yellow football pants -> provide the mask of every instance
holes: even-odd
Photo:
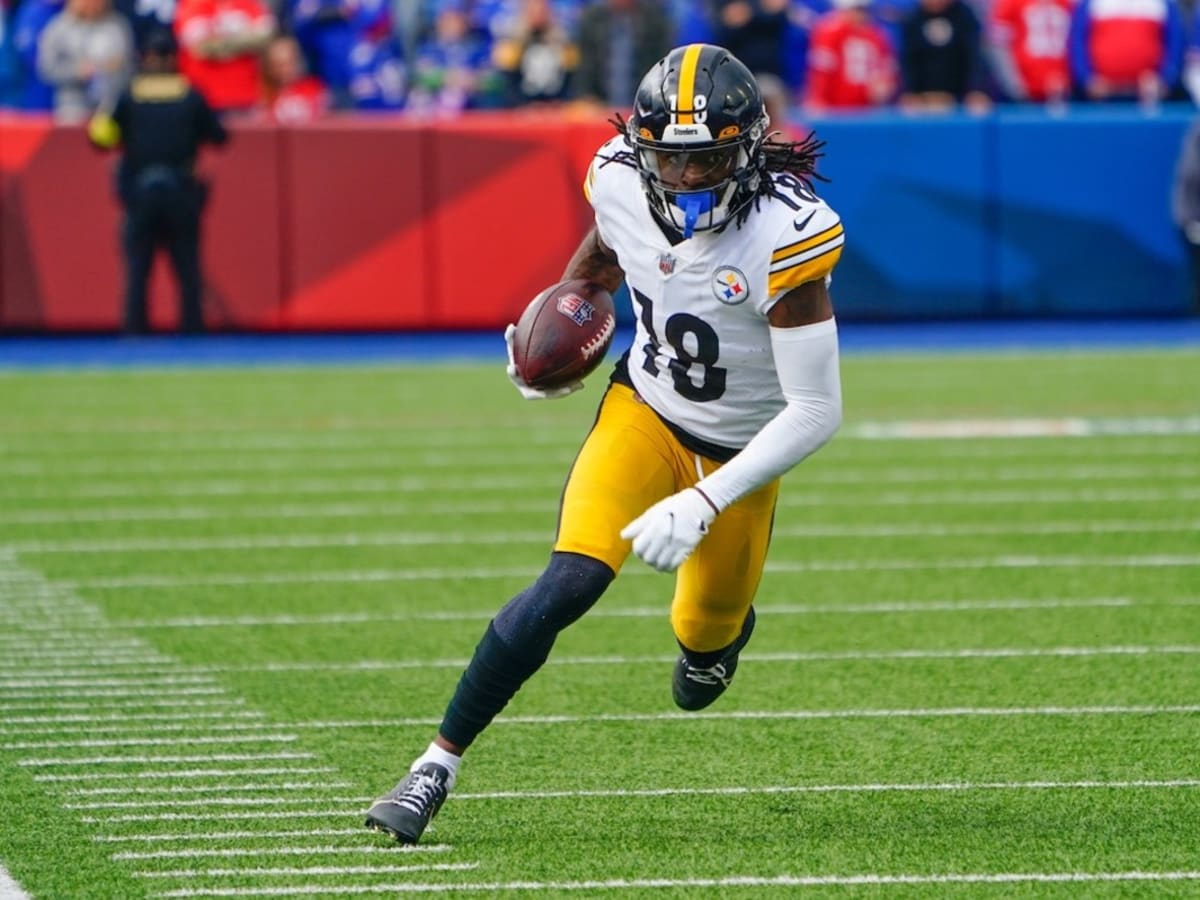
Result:
[[[618,533],[657,501],[695,484],[721,464],[686,450],[658,417],[630,388],[615,383],[608,389],[597,418],[571,469],[562,500],[555,550],[582,554],[601,560],[618,572],[632,548]],[[701,653],[720,649],[735,641],[759,585],[768,547],[779,484],[777,479],[721,512],[692,556],[678,569],[670,618],[675,637],[685,646]]]

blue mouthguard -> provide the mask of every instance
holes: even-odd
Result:
[[[684,213],[684,222],[683,237],[687,239],[693,236],[695,225],[700,215],[713,209],[715,197],[713,192],[706,191],[687,195],[680,205]]]

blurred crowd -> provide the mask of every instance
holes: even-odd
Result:
[[[798,108],[813,114],[891,106],[913,111],[986,110],[998,102],[1138,102],[1149,106],[1166,99],[1200,99],[1200,16],[1176,0],[605,0],[4,0],[0,13],[0,104],[8,108],[52,111],[61,122],[81,121],[114,101],[134,70],[139,47],[155,30],[170,29],[178,41],[180,69],[218,112],[263,115],[285,123],[311,120],[336,110],[403,111],[413,115],[452,115],[464,110],[555,104],[607,110],[628,107],[640,76],[673,45],[701,41],[725,45],[757,74],[777,124]]]

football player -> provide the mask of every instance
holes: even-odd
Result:
[[[706,708],[727,689],[756,622],[752,603],[765,564],[780,476],[829,441],[842,420],[837,331],[827,285],[844,243],[841,220],[811,189],[820,143],[771,141],[762,95],[750,71],[725,49],[694,43],[674,50],[645,74],[629,122],[616,118],[619,134],[600,147],[586,176],[585,192],[595,211],[595,223],[569,262],[563,277],[591,279],[612,291],[627,282],[638,319],[633,344],[616,366],[593,427],[570,470],[551,559],[537,581],[509,601],[490,622],[450,701],[437,736],[398,785],[369,808],[365,824],[408,844],[416,842],[453,788],[463,752],[547,659],[558,633],[594,606],[632,551],[654,569],[677,574],[669,619],[681,651],[671,681],[674,702],[686,711]],[[580,384],[542,392],[526,385],[510,359],[508,375],[526,398],[562,397]]]

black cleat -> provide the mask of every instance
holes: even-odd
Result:
[[[696,667],[689,664],[685,655],[681,654],[674,669],[672,687],[673,698],[676,705],[685,710],[692,711],[701,710],[713,703],[728,687],[737,669],[739,653],[749,641],[755,625],[755,611],[751,608],[743,624],[741,632],[722,659],[712,666],[705,668]]]
[[[416,844],[425,829],[441,807],[447,797],[450,774],[446,767],[433,763],[426,763],[406,776],[395,788],[372,804],[366,814],[365,825],[373,830],[386,833],[402,844]]]

